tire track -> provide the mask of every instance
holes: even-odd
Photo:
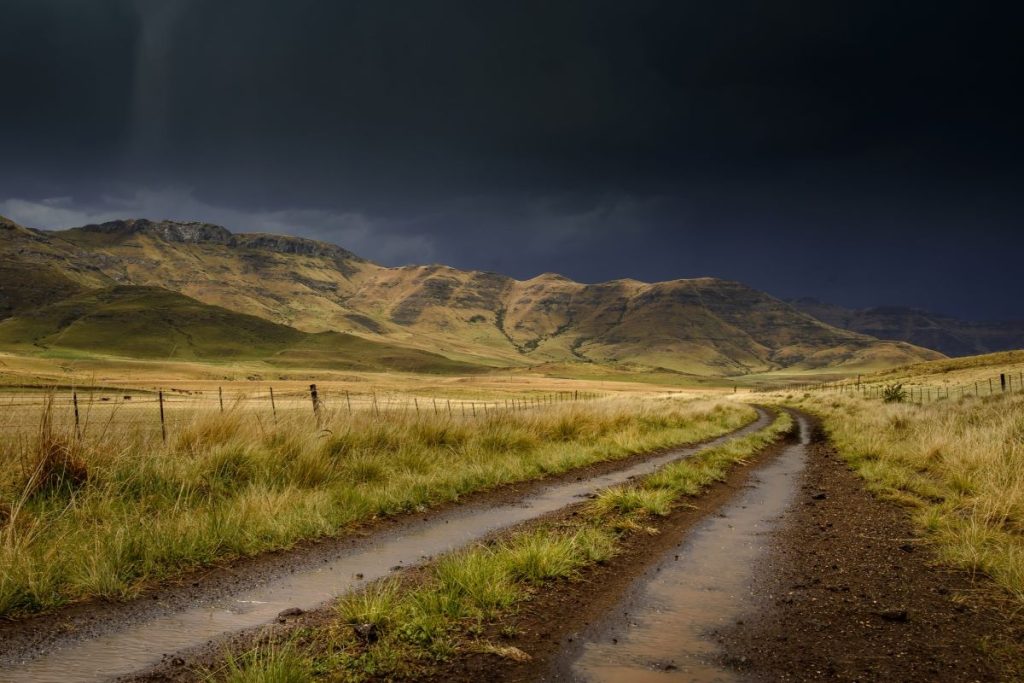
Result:
[[[730,624],[743,613],[751,599],[748,588],[759,557],[767,553],[771,531],[793,503],[806,461],[811,425],[803,415],[794,414],[800,429],[800,442],[786,446],[779,455],[752,471],[750,483],[728,504],[702,522],[637,579],[611,612],[576,639],[556,669],[552,679],[609,683],[639,683],[645,681],[736,681],[735,673],[720,662],[715,644],[707,634]]]

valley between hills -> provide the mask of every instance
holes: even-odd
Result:
[[[627,279],[587,285],[550,272],[524,281],[489,272],[465,271],[441,265],[382,267],[335,245],[290,236],[236,233],[212,224],[144,220],[122,220],[58,231],[39,231],[0,218],[0,348],[17,360],[7,365],[38,373],[48,360],[94,368],[98,362],[158,362],[188,375],[207,364],[244,364],[243,374],[270,377],[291,371],[392,371],[439,375],[487,374],[498,369],[558,376],[627,379],[677,385],[763,377],[765,373],[830,375],[858,373],[944,357],[939,352],[902,341],[888,341],[828,324],[797,307],[739,283],[709,277],[648,283]]]

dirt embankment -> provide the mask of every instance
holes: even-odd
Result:
[[[714,636],[726,653],[724,661],[752,680],[793,681],[841,680],[852,681],[979,681],[1020,680],[1024,673],[1024,617],[1016,604],[985,580],[938,565],[924,540],[914,529],[905,509],[867,493],[860,478],[847,467],[827,444],[819,443],[811,447],[799,497],[778,528],[769,552],[754,572],[753,594],[759,598],[757,609]]]

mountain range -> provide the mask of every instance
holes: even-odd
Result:
[[[897,340],[936,350],[950,357],[978,355],[1024,348],[1024,321],[979,322],[967,321],[910,307],[896,306],[883,306],[860,309],[853,309],[821,302],[811,297],[789,301],[795,308],[831,325],[886,340]]]
[[[49,354],[61,350],[154,358],[222,359],[249,358],[275,363],[454,372],[549,363],[592,363],[665,370],[704,376],[731,376],[782,369],[835,368],[852,371],[938,358],[942,354],[904,341],[884,340],[830,323],[796,306],[739,283],[710,277],[650,283],[627,279],[587,285],[550,272],[524,281],[489,272],[465,271],[441,265],[383,267],[335,245],[292,236],[231,232],[221,226],[196,222],[121,220],[58,231],[32,230],[0,217],[0,348]]]

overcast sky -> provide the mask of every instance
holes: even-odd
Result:
[[[552,270],[586,282],[630,276],[648,281],[705,275],[737,279],[781,297],[811,296],[845,305],[908,304],[972,318],[1024,318],[1024,135],[1022,11],[984,2],[743,2],[545,1],[111,0],[2,0],[0,15],[0,213],[33,227],[66,227],[116,217],[195,219],[220,223],[234,231],[285,232],[333,241],[381,263],[439,262],[526,277]]]

